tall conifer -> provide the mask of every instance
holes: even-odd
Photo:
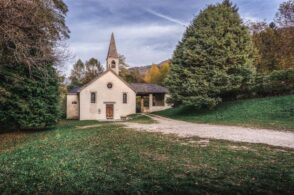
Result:
[[[182,40],[178,45],[173,55],[171,70],[165,82],[172,96],[171,101],[176,104],[181,104],[192,105],[196,107],[213,107],[219,103],[226,95],[234,96],[243,90],[250,86],[254,73],[254,69],[252,65],[253,61],[254,51],[251,39],[248,30],[243,23],[238,13],[238,9],[230,1],[226,0],[219,4],[209,6],[198,15],[192,22],[185,32]]]

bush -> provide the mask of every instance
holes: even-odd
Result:
[[[294,69],[290,68],[292,69],[280,70],[276,70],[267,75],[265,74],[261,74],[257,75],[254,88],[253,90],[256,95],[259,96],[272,96],[277,95],[292,94],[294,91]]]

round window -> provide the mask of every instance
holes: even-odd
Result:
[[[112,83],[108,83],[107,86],[110,90],[113,86],[113,84]]]

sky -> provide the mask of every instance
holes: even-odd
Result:
[[[66,18],[66,22],[71,32],[70,38],[66,43],[71,57],[65,62],[64,71],[68,75],[74,62],[79,58],[85,61],[92,57],[96,58],[104,65],[111,34],[113,32],[115,36],[118,52],[126,57],[126,61],[131,67],[147,65],[154,63],[158,63],[164,60],[171,58],[174,50],[179,40],[181,39],[186,27],[199,12],[210,4],[221,2],[223,0],[64,0],[68,6],[69,10]],[[263,21],[272,22],[279,5],[284,0],[232,0],[232,2],[238,6],[241,18],[245,21]]]

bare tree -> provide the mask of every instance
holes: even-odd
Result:
[[[276,15],[275,21],[279,26],[284,27],[294,27],[294,0],[289,0],[281,4],[280,5],[279,9]]]
[[[16,65],[26,65],[30,70],[33,66],[42,70],[42,65],[50,63],[53,64],[59,59],[60,54],[60,50],[55,49],[60,47],[59,42],[68,38],[69,38],[69,30],[65,24],[65,16],[68,10],[66,4],[61,0],[0,0],[0,66],[5,65],[15,66]]]

